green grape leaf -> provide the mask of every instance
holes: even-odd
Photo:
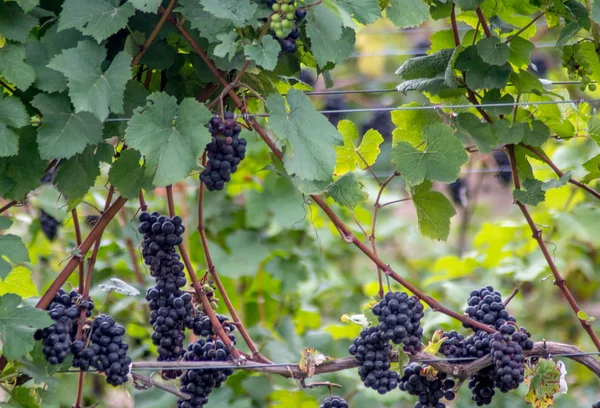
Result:
[[[216,45],[213,51],[213,54],[221,58],[227,58],[229,62],[235,57],[238,48],[238,44],[237,40],[238,36],[235,32],[229,32],[225,33],[222,33],[215,35],[220,42],[220,44]]]
[[[14,223],[10,219],[2,216],[0,216],[0,230],[8,229]]]
[[[556,48],[561,48],[582,29],[578,21],[574,20],[565,25],[563,29],[560,32],[559,37],[555,45]]]
[[[137,197],[145,181],[146,166],[140,164],[141,155],[138,151],[129,149],[121,152],[120,156],[112,166],[109,172],[109,180],[120,193],[124,197],[130,199]]]
[[[35,81],[35,71],[32,66],[26,63],[26,50],[23,44],[7,43],[0,50],[0,75],[9,82],[15,85],[19,90],[24,91]]]
[[[7,408],[39,408],[39,405],[36,400],[35,394],[35,390],[31,388],[18,386],[13,389],[10,396],[11,397],[7,404]]]
[[[70,28],[74,28],[80,31],[84,34],[92,37],[99,43],[126,26],[129,19],[136,12],[131,2],[126,2],[120,6],[115,6],[106,0],[65,0],[62,6],[58,29],[60,31]]]
[[[337,0],[336,3],[338,7],[346,12],[357,21],[362,24],[369,24],[374,22],[381,17],[381,10],[377,1],[378,0]]]
[[[517,36],[512,38],[509,44],[510,52],[509,62],[521,69],[526,69],[530,63],[531,59],[531,55],[535,47],[531,42],[519,36]]]
[[[533,74],[525,70],[519,70],[519,72],[512,72],[510,76],[511,81],[513,85],[521,94],[530,93],[541,95],[544,91],[543,85],[539,79]]]
[[[145,12],[156,13],[158,9],[158,8],[161,4],[161,0],[130,0],[129,2],[138,10]]]
[[[391,6],[386,9],[387,17],[391,20],[393,24],[400,28],[409,28],[418,26],[429,20],[429,6],[422,0],[391,0]]]
[[[411,90],[415,90],[437,94],[443,88],[456,88],[456,83],[452,74],[450,63],[453,57],[454,49],[443,49],[431,55],[411,58],[401,65],[396,72],[404,82],[397,86],[397,90],[401,92],[406,93]]]
[[[561,388],[560,384],[562,376],[561,370],[559,366],[563,362],[556,362],[550,359],[539,359],[535,366],[531,366],[530,364],[526,364],[525,369],[525,383],[529,388],[528,392],[525,398],[526,402],[530,403],[535,408],[547,408],[552,406],[554,402],[554,396],[559,393]]]
[[[581,182],[587,184],[596,179],[600,178],[600,154],[589,160],[583,164],[584,169],[589,172],[582,178]]]
[[[491,89],[496,88],[501,89],[505,87],[508,82],[512,69],[509,63],[505,63],[502,65],[490,65],[483,61],[479,54],[477,46],[468,46],[458,55],[455,61],[454,68],[467,72],[467,85],[472,89]]]
[[[349,28],[344,29],[342,21],[340,17],[327,7],[318,6],[308,10],[306,32],[311,41],[311,50],[318,65],[322,67],[326,66],[328,62],[336,64],[342,61],[351,55],[354,50],[355,35],[353,30]]]
[[[510,105],[498,107],[493,106],[491,107],[485,107],[485,110],[489,113],[495,115],[501,115],[499,114],[507,115],[511,114],[514,106],[511,106],[515,101],[512,95],[508,94],[500,95],[500,90],[496,89],[493,89],[486,92],[481,100],[481,104],[499,104],[501,103]]]
[[[96,153],[96,146],[88,146],[83,152],[76,155],[61,163],[55,176],[54,181],[60,192],[66,196],[70,202],[76,201],[85,196],[89,190],[94,184],[96,179],[100,174],[100,159]]]
[[[16,267],[4,279],[0,281],[0,296],[10,293],[16,294],[22,298],[28,298],[34,296],[39,296],[39,294],[36,285],[31,276],[31,271],[24,267]],[[0,243],[2,242],[0,238]]]
[[[511,125],[509,121],[505,119],[494,121],[492,126],[497,138],[499,143],[504,144],[517,144],[523,140],[525,133],[530,131],[527,123],[516,122]]]
[[[572,170],[571,172],[570,170],[565,173],[558,179],[553,179],[546,182],[544,182],[543,189],[544,191],[548,191],[550,189],[563,187],[564,186],[568,183],[572,176]]]
[[[28,250],[23,243],[20,237],[10,234],[0,235],[0,279],[7,279],[12,269],[11,264],[5,259],[7,259],[14,263],[29,262]],[[1,286],[4,283],[0,283]]]
[[[476,45],[479,56],[486,63],[492,65],[504,65],[508,61],[510,54],[510,48],[497,37],[489,37],[478,41]]]
[[[446,241],[448,237],[450,229],[450,220],[456,213],[456,212],[450,201],[442,194],[431,190],[432,185],[431,181],[427,180],[413,188],[412,200],[416,210],[419,230],[422,235],[433,239]]]
[[[596,23],[600,23],[600,2],[599,2],[595,0],[593,3],[592,8],[590,14],[590,18]]]
[[[43,114],[42,124],[38,131],[38,143],[42,159],[69,158],[83,151],[87,145],[96,144],[102,141],[102,122],[93,115],[86,112],[74,113],[71,109],[68,99],[65,95],[57,95],[37,94],[31,103]]]
[[[30,14],[26,14],[23,9],[13,2],[0,2],[0,35],[7,39],[19,42],[24,43],[29,33],[38,23],[38,19]]]
[[[230,32],[235,28],[233,24],[230,20],[215,17],[214,15],[206,11],[198,0],[179,0],[177,3],[178,5],[175,10],[183,15],[190,24],[192,28],[199,30],[201,36],[210,40],[211,41],[216,41],[218,34]]]
[[[40,310],[27,305],[20,305],[22,299],[18,296],[13,294],[6,294],[0,298],[0,339],[3,345],[2,353],[9,360],[13,360],[23,356],[32,350],[35,342],[33,338],[33,334],[35,330],[50,326],[53,322],[46,311]]]
[[[326,181],[331,179],[336,164],[336,154],[334,146],[342,144],[343,139],[335,127],[329,123],[326,117],[317,112],[311,100],[300,90],[290,89],[287,95],[288,111],[283,98],[279,95],[268,96],[267,103],[270,112],[269,125],[278,137],[283,138],[287,141],[284,159],[284,164],[288,173],[306,180]],[[316,133],[319,137],[315,138]]]
[[[27,357],[21,358],[20,362],[22,366],[20,371],[32,378],[35,384],[46,384],[50,387],[58,386],[59,380],[55,377],[51,377],[58,371],[66,370],[71,367],[72,359],[68,357],[62,364],[54,365],[48,363],[43,352],[43,344],[40,342],[35,342],[35,345],[33,349],[29,354],[29,358]]]
[[[26,12],[28,12],[32,11],[35,7],[39,5],[39,0],[16,0],[17,4]]]
[[[343,120],[338,123],[338,130],[343,137],[344,145],[336,147],[337,158],[336,162],[335,171],[335,175],[342,175],[356,170],[356,166],[363,170],[374,164],[380,152],[380,146],[384,140],[380,133],[373,129],[368,130],[363,137],[359,147],[356,147],[354,143],[358,136],[358,130],[356,126],[353,122],[347,120]]]
[[[30,191],[38,187],[40,183],[40,179],[43,175],[47,162],[41,160],[38,150],[35,128],[30,126],[18,130],[19,140],[18,154],[15,156],[0,158],[0,196],[7,199],[18,200],[23,200]]]
[[[7,96],[3,98],[0,98],[0,157],[12,156],[18,154],[18,134],[10,128],[20,128],[26,126],[29,122],[29,116],[23,104],[20,99],[14,96],[11,97]]]
[[[274,70],[278,61],[278,56],[281,51],[281,46],[276,40],[269,36],[265,36],[262,40],[261,44],[249,44],[244,47],[244,52],[247,58],[253,61],[258,65],[268,71]]]
[[[593,115],[588,121],[588,134],[591,139],[599,145],[600,145],[600,119],[597,115]],[[1,116],[0,119],[1,121]]]
[[[55,24],[48,29],[38,42],[38,40],[30,39],[26,44],[27,63],[34,68],[36,76],[34,86],[39,89],[46,92],[61,92],[67,89],[67,80],[62,73],[47,67],[50,60],[56,55],[67,49],[76,47],[78,42],[83,39],[83,35],[74,29],[70,29],[57,32],[57,25]]]
[[[367,194],[362,189],[363,185],[359,182],[354,173],[347,173],[334,182],[328,189],[329,195],[340,205],[348,208],[353,209],[366,199]]]
[[[206,11],[218,18],[231,21],[236,27],[243,27],[247,25],[251,22],[257,8],[256,4],[252,3],[248,0],[200,0],[200,2]]]
[[[443,124],[427,125],[423,130],[423,138],[426,145],[424,150],[418,150],[410,144],[405,142],[398,143],[392,150],[391,159],[397,166],[398,170],[409,184],[414,185],[420,184],[426,179],[445,182],[451,182],[455,181],[462,165],[468,160],[468,156],[459,140],[455,137],[451,128]]]
[[[526,129],[524,135],[523,142],[529,145],[536,146],[540,146],[549,139],[550,135],[550,129],[541,121],[536,119],[531,122],[531,130]]]
[[[439,122],[439,116],[432,110],[415,110],[402,110],[392,111],[391,115],[392,121],[397,128],[393,131],[392,145],[394,146],[400,142],[407,142],[414,146],[418,145],[423,141],[422,136],[423,128],[428,125]],[[414,101],[401,106],[410,108],[420,106],[418,103]]]
[[[544,183],[538,180],[534,179],[526,179],[522,184],[522,190],[513,190],[513,198],[523,204],[536,206],[541,202],[545,201],[545,196]]]
[[[472,113],[462,113],[457,116],[457,123],[460,128],[468,134],[469,134],[476,144],[479,150],[483,153],[490,153],[494,145],[496,145],[498,141],[496,134],[494,133],[492,125],[486,122],[482,122],[479,118]]]
[[[125,139],[129,146],[141,152],[145,157],[148,172],[152,175],[154,186],[164,186],[175,183],[188,176],[190,172],[197,167],[196,159],[210,140],[210,135],[205,126],[212,116],[205,106],[190,98],[186,98],[178,106],[176,98],[165,93],[153,93],[147,99],[147,106],[136,109],[133,117],[129,120],[126,132]]]
[[[123,98],[125,86],[131,76],[130,66],[131,58],[125,51],[118,53],[107,70],[103,72],[101,66],[106,57],[106,52],[105,48],[90,41],[80,41],[76,48],[66,50],[52,58],[48,66],[64,74],[68,81],[69,93],[76,112],[84,111],[94,113],[102,122],[109,116],[109,109],[114,113],[123,113]]]
[[[473,10],[477,9],[477,7],[483,3],[483,0],[455,0],[455,4],[463,10]]]

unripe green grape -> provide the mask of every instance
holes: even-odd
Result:
[[[579,51],[580,47],[580,44],[578,43],[574,43],[576,44],[573,44],[572,48],[575,52]]]
[[[591,75],[593,74],[593,70],[590,68],[585,71],[587,75]]]
[[[271,19],[273,22],[277,22],[281,21],[281,16],[279,14],[276,14],[272,15]]]
[[[586,85],[590,83],[591,81],[589,77],[585,76],[583,76],[582,79],[582,83],[586,84]]]
[[[281,5],[279,3],[275,3],[274,5],[273,3],[272,10],[276,12],[277,12],[281,9]]]
[[[287,4],[285,4],[281,6],[281,11],[285,13],[288,13],[289,11],[289,7],[291,7]]]
[[[583,61],[580,65],[585,69],[591,68],[590,67],[590,63],[587,61]]]
[[[294,22],[291,21],[286,19],[281,23],[283,28],[285,28],[290,29],[294,27]]]
[[[590,84],[589,83],[589,87],[588,85],[589,90],[593,92],[596,91],[597,87],[596,84],[592,84],[594,83]]]
[[[564,45],[562,49],[564,54],[566,54],[568,55],[573,53],[573,47],[570,45]]]
[[[295,14],[292,12],[290,12],[286,14],[286,19],[291,21],[295,20]]]
[[[283,29],[282,28],[282,23],[280,22],[272,22],[271,25],[271,29],[275,30],[275,31]]]
[[[275,35],[279,38],[284,38],[285,36],[285,32],[280,29],[275,31]]]

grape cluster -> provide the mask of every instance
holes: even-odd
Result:
[[[517,388],[524,379],[524,362],[523,349],[520,344],[522,341],[521,333],[517,332],[515,325],[506,324],[500,327],[500,331],[493,334],[492,349],[492,360],[496,368],[494,381],[497,388],[504,393]]]
[[[495,394],[495,386],[493,377],[495,373],[494,367],[488,367],[470,377],[468,386],[472,394],[472,400],[479,406],[489,405],[492,401],[492,399]]]
[[[379,112],[375,112],[371,117],[361,124],[361,130],[364,135],[368,130],[373,129],[377,131],[382,135],[384,139],[390,139],[395,128],[396,128],[391,119],[390,113],[385,111],[381,111]]]
[[[440,352],[446,356],[452,362],[458,363],[467,361],[466,358],[480,358],[488,354],[491,350],[491,342],[489,333],[480,330],[466,339],[455,331],[443,334],[446,339],[440,348]]]
[[[184,353],[185,327],[189,325],[193,311],[192,299],[190,293],[184,293],[181,289],[186,283],[184,268],[174,246],[182,242],[182,235],[185,230],[180,217],[176,216],[170,219],[155,212],[151,214],[144,212],[139,215],[139,231],[145,235],[142,244],[142,253],[145,263],[150,266],[150,273],[155,279],[156,285],[147,290],[146,297],[151,311],[150,316],[150,323],[153,327],[152,340],[157,347],[159,356],[157,361],[177,361]],[[168,370],[163,372],[163,377],[172,378],[182,374],[180,370]]]
[[[188,328],[191,329],[196,336],[209,337],[215,335],[210,319],[206,314],[199,314],[199,315],[190,320],[188,324]],[[235,336],[231,333],[235,330],[235,326],[230,323],[225,323],[229,320],[227,316],[216,314],[217,317],[223,328],[233,342],[235,343]]]
[[[457,206],[462,207],[466,207],[468,202],[468,186],[464,178],[458,178],[455,182],[448,184],[448,189],[450,193],[452,200]]]
[[[67,293],[61,288],[46,309],[51,319],[56,322],[48,327],[35,332],[34,337],[37,340],[42,342],[43,347],[42,351],[47,361],[51,364],[61,364],[69,354],[71,344],[76,334],[77,320],[80,314],[80,310],[85,309],[87,318],[91,315],[94,305],[92,301],[83,300],[79,294],[74,290],[69,293]]]
[[[416,296],[409,297],[405,292],[388,292],[382,300],[373,307],[372,311],[377,316],[380,323],[378,327],[383,334],[384,338],[391,341],[396,344],[404,344],[404,350],[410,353],[421,350],[421,339],[423,330],[420,326],[420,321],[423,316],[423,306]]]
[[[509,186],[512,182],[512,173],[509,158],[505,152],[501,151],[496,151],[492,154],[497,165],[502,169],[497,173],[497,177],[500,182],[503,186]]]
[[[342,96],[333,95],[335,96],[328,96],[324,105],[323,110],[328,111],[333,111],[330,113],[324,113],[324,115],[329,121],[332,125],[337,126],[340,121],[345,118],[345,113],[336,112],[347,108],[347,104]]]
[[[297,50],[297,46],[296,42],[300,36],[298,28],[298,22],[302,21],[306,16],[306,10],[296,8],[295,0],[266,0],[266,5],[274,11],[270,18],[270,27],[273,32],[273,35],[279,42],[283,51],[294,54]]]
[[[43,210],[40,210],[40,220],[41,228],[44,234],[48,239],[48,240],[53,241],[56,237],[58,231],[58,227],[61,223]]]
[[[495,291],[492,286],[487,286],[479,290],[475,290],[471,292],[468,302],[468,306],[464,312],[471,318],[476,321],[487,325],[491,325],[498,329],[508,321],[515,322],[516,320],[506,311],[499,292]],[[469,325],[465,324],[465,327],[470,327]]]
[[[562,47],[562,66],[567,69],[569,78],[571,80],[581,79],[580,90],[584,91],[588,89],[591,91],[595,91],[597,87],[595,83],[591,83],[590,75],[592,75],[593,71],[590,66],[590,63],[586,60],[584,55],[580,51],[580,43],[576,43],[571,45],[567,44]]]
[[[234,371],[231,369],[200,369],[196,370],[189,370],[181,377],[181,392],[191,395],[191,400],[178,400],[178,408],[198,408],[202,407],[208,403],[208,396],[214,388],[219,388]],[[230,360],[231,356],[229,351],[221,340],[214,340],[209,338],[208,340],[201,339],[190,345],[184,356],[184,361],[225,361]]]
[[[443,398],[449,401],[455,399],[455,393],[451,390],[455,385],[454,380],[448,379],[446,374],[440,372],[426,375],[422,374],[429,369],[428,366],[415,363],[411,363],[404,368],[404,374],[399,381],[399,389],[408,392],[409,394],[418,396],[418,402],[413,406],[416,408],[445,408],[445,405],[439,401]]]
[[[99,220],[100,218],[100,216],[96,215],[87,215],[85,221],[86,219],[86,222],[90,228],[93,228]]]
[[[345,399],[342,398],[337,396],[333,396],[327,398],[323,400],[319,406],[319,408],[348,408],[349,406]]]
[[[592,408],[600,408],[600,401],[597,402],[592,405]]]
[[[359,365],[358,372],[361,379],[366,387],[374,389],[381,394],[385,394],[390,391],[396,388],[398,384],[398,373],[394,371],[390,370],[391,364],[390,357],[391,351],[391,347],[388,340],[382,331],[377,327],[371,327],[362,331],[349,348],[349,353],[354,356]]]
[[[200,175],[200,179],[209,191],[222,190],[226,182],[230,181],[231,175],[236,172],[239,164],[245,157],[247,141],[243,138],[238,138],[242,128],[234,118],[234,114],[230,112],[225,112],[223,120],[219,116],[215,116],[209,121],[208,128],[212,136],[211,142],[207,144],[205,149],[208,159],[207,165]]]

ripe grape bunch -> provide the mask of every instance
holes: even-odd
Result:
[[[340,397],[336,396],[332,396],[327,398],[323,400],[319,406],[319,408],[348,408],[349,406],[346,400]]]
[[[40,222],[41,228],[44,234],[48,239],[48,240],[53,241],[56,237],[58,231],[58,227],[61,223],[43,210],[40,210]]]
[[[215,335],[210,319],[206,314],[202,313],[189,320],[188,328],[191,329],[196,336],[206,337],[210,337]],[[235,331],[235,327],[232,323],[227,323],[228,317],[223,315],[217,314],[217,317],[224,330],[228,335],[231,341],[235,344],[235,337],[232,333]]]
[[[436,372],[429,366],[416,363],[411,363],[404,368],[404,374],[399,383],[399,389],[407,392],[411,395],[418,396],[418,402],[415,403],[414,408],[444,408],[446,404],[439,402],[443,398],[449,401],[455,399],[455,394],[452,389],[455,385],[454,380],[448,379],[446,374],[442,372]]]
[[[382,300],[373,307],[372,311],[377,316],[380,323],[378,327],[381,331],[386,339],[391,341],[396,344],[404,344],[404,349],[406,352],[413,353],[421,350],[421,339],[423,330],[420,326],[420,321],[423,317],[423,307],[418,298],[414,296],[410,297],[404,292],[388,292]]]
[[[294,54],[297,50],[297,46],[296,42],[300,36],[297,23],[304,19],[307,13],[305,9],[296,9],[295,0],[266,0],[266,4],[274,11],[270,18],[270,28],[273,30],[274,36],[279,42],[283,51]]]
[[[567,69],[569,78],[571,80],[575,80],[579,77],[581,81],[580,87],[581,91],[585,91],[587,87],[591,91],[595,91],[597,87],[596,84],[592,83],[590,77],[593,73],[593,71],[590,67],[590,63],[586,60],[584,55],[580,51],[580,43],[576,43],[571,45],[567,44],[562,47],[562,66]]]
[[[239,164],[245,158],[247,141],[243,138],[238,138],[242,128],[239,123],[235,120],[233,112],[225,112],[223,120],[220,116],[215,116],[208,122],[208,128],[212,136],[211,142],[207,144],[205,150],[207,154],[208,160],[206,167],[200,174],[200,179],[209,191],[222,190],[226,182],[230,181],[231,175],[236,172]]]
[[[150,316],[150,323],[153,327],[152,340],[158,348],[158,361],[177,361],[184,353],[185,327],[189,325],[193,309],[191,294],[182,292],[181,288],[186,285],[186,279],[183,271],[184,267],[174,247],[182,242],[182,235],[185,230],[180,217],[176,216],[170,219],[156,212],[151,213],[142,212],[139,217],[139,231],[145,235],[142,244],[142,253],[145,263],[150,266],[150,273],[155,279],[156,285],[148,289],[146,296],[151,311]],[[167,378],[175,378],[182,373],[177,370],[167,370],[162,373]]]
[[[516,320],[506,311],[499,292],[495,291],[492,286],[487,286],[479,290],[475,290],[470,293],[470,297],[468,301],[468,306],[464,312],[475,321],[488,325],[493,325],[497,330],[508,321],[515,322]],[[466,323],[464,327],[469,327]]]

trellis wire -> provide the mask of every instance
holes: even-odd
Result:
[[[550,101],[545,101],[501,103],[477,104],[426,105],[418,106],[385,107],[371,108],[359,108],[351,109],[325,110],[317,111],[323,114],[348,113],[371,112],[413,111],[422,110],[460,109],[480,108],[484,109],[494,107],[509,107],[535,105],[533,106],[544,105],[579,104],[586,103],[599,103],[600,99],[578,99],[574,100]],[[269,117],[271,114],[265,113],[263,114],[249,114],[235,115],[239,118],[254,117]],[[108,118],[104,122],[115,122],[128,121],[132,118]]]
[[[352,58],[379,57],[390,56],[404,56],[426,54],[429,50],[429,48],[416,48],[412,49],[385,50],[376,52],[366,53],[355,52],[349,57]],[[555,42],[547,42],[541,43],[534,44],[536,48],[555,48]]]

